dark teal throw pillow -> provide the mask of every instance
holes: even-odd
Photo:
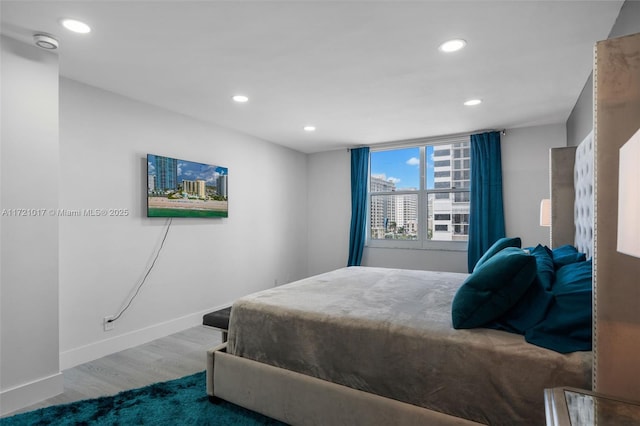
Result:
[[[550,250],[545,246],[539,244],[534,248],[525,249],[536,259],[536,277],[531,285],[517,303],[503,315],[488,327],[524,335],[526,331],[536,325],[544,319],[551,304],[553,299],[551,288],[555,278],[555,272]]]
[[[551,290],[553,284],[555,280],[555,268],[552,256],[552,251],[545,246],[539,244],[529,252],[536,258],[537,270],[537,275],[540,282],[545,290]]]
[[[552,257],[554,265],[556,270],[566,265],[578,262],[582,262],[586,260],[586,254],[578,252],[578,251],[574,246],[570,245],[564,245],[557,248],[552,249]]]
[[[540,346],[562,353],[567,353],[577,351],[587,351],[592,349],[592,275],[592,263],[591,259],[587,261],[575,262],[561,267],[556,273],[556,280],[552,288],[553,296],[553,301],[545,318],[534,327],[527,331],[524,339],[533,344]]]
[[[482,264],[505,248],[510,247],[514,247],[521,248],[521,238],[517,237],[512,238],[504,237],[497,240],[483,255],[476,263],[474,267],[474,271],[482,265]]]
[[[551,292],[544,289],[540,281],[539,276],[537,276],[531,285],[517,303],[503,315],[486,327],[507,331],[523,335],[530,329],[542,321],[545,317],[553,301],[553,296]]]
[[[512,247],[507,247],[491,257],[485,262],[475,269],[458,290],[452,303],[452,317],[453,327],[457,329],[481,327],[498,318],[515,305],[531,285],[536,275],[536,264],[535,257],[518,248]]]

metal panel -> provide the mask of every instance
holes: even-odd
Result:
[[[564,147],[550,149],[550,166],[551,174],[550,181],[552,226],[551,229],[551,247],[556,248],[568,244],[574,245],[575,230],[574,221],[574,167],[576,147]]]
[[[637,359],[640,352],[640,259],[617,252],[617,222],[619,149],[640,128],[640,34],[598,42],[595,50],[594,87],[595,149],[596,153],[595,174],[595,235],[594,278],[595,302],[594,319],[595,323],[594,342],[594,390],[620,397],[637,400],[640,393],[640,364]]]

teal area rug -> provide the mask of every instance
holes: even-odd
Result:
[[[262,425],[284,425],[283,423],[224,401],[215,404],[210,402],[206,393],[206,382],[205,371],[171,381],[153,384],[142,388],[122,392],[114,396],[104,397],[44,408],[6,418],[0,419],[0,426],[65,425],[231,425],[245,426]]]

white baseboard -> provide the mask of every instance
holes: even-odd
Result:
[[[12,388],[0,392],[0,416],[3,416],[59,394],[63,392],[64,388],[63,373],[57,373],[50,376],[40,379]]]
[[[90,361],[136,346],[147,343],[153,340],[173,334],[198,325],[202,325],[202,318],[204,314],[223,308],[225,306],[219,306],[199,312],[187,315],[182,317],[116,336],[87,345],[66,351],[60,353],[60,369],[65,370]]]

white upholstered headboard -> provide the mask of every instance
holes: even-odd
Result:
[[[574,191],[575,195],[574,204],[575,246],[579,251],[586,254],[587,259],[591,258],[593,254],[594,240],[594,151],[593,130],[578,146],[576,150],[574,169]]]
[[[574,245],[581,252],[585,253],[589,259],[593,256],[594,248],[594,151],[595,145],[592,131],[578,146],[555,148],[550,149],[550,164],[551,178],[550,183],[552,219],[551,236],[551,247],[555,248],[568,244]]]

